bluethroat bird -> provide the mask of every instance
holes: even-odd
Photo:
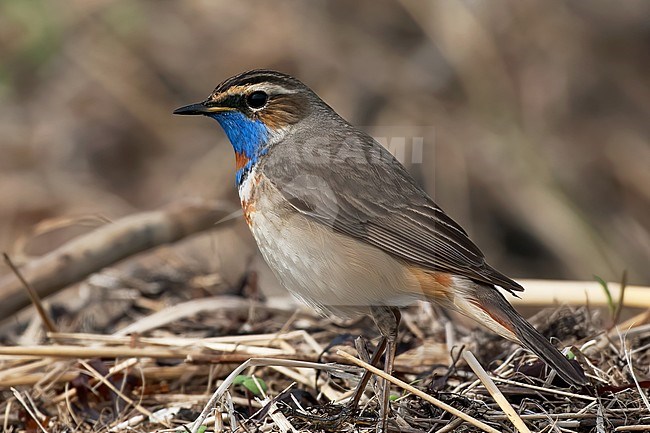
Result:
[[[348,318],[368,315],[373,318],[383,337],[377,352],[385,350],[385,371],[392,372],[400,314],[398,308],[419,299],[430,301],[474,319],[498,334],[527,348],[547,363],[570,385],[586,385],[585,375],[552,345],[509,304],[499,289],[515,294],[523,290],[522,286],[487,264],[483,255],[464,230],[441,209],[414,180],[396,158],[369,135],[349,124],[307,86],[292,76],[269,70],[252,70],[232,77],[219,84],[205,101],[176,109],[173,114],[207,116],[216,120],[224,130],[235,151],[236,181],[245,219],[265,260],[283,285],[300,300],[322,313]],[[380,428],[385,430],[388,405],[388,383],[384,382],[380,403]]]

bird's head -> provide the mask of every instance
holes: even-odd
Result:
[[[211,117],[218,121],[231,142],[236,154],[237,179],[238,185],[247,172],[291,126],[297,123],[310,114],[311,101],[316,97],[310,89],[298,80],[286,74],[269,70],[252,70],[232,77],[219,84],[208,98],[202,102],[193,104],[176,109],[173,114],[186,115],[203,115]]]

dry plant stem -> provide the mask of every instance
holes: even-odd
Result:
[[[115,357],[137,357],[160,358],[184,358],[193,354],[200,354],[197,350],[177,349],[143,348],[121,347],[90,347],[68,346],[8,346],[6,347],[0,347],[0,355],[18,355],[40,357],[74,358]]]
[[[225,396],[225,404],[229,419],[232,432],[238,432],[237,418],[235,414],[235,410],[233,402],[232,397],[229,391],[226,391]]]
[[[79,360],[80,364],[82,365],[98,380],[113,391],[117,396],[125,401],[146,417],[153,418],[153,414],[145,408],[125,395],[119,390],[109,381],[97,371],[93,368],[86,362],[82,360]],[[171,427],[166,421],[162,422],[168,427]]]
[[[530,431],[518,414],[504,396],[480,364],[474,355],[469,350],[463,350],[463,357],[470,367],[481,381],[487,390],[515,427],[520,433],[530,433]]]
[[[337,354],[347,360],[370,371],[375,374],[409,392],[421,398],[439,408],[465,421],[486,432],[493,433],[498,433],[499,431],[488,425],[439,400],[400,380],[390,375],[386,374],[381,370],[366,363],[343,351],[339,350]]]
[[[461,425],[465,422],[464,420],[460,418],[456,418],[446,425],[440,429],[435,432],[436,433],[448,433],[453,432]]]
[[[201,203],[184,201],[174,204],[162,210],[131,215],[74,239],[55,250],[24,265],[20,270],[24,277],[41,297],[48,296],[65,287],[81,280],[92,273],[132,255],[163,244],[174,242],[189,235],[212,228],[219,219],[232,212],[232,206],[221,203]],[[23,283],[12,273],[0,279],[0,292],[2,296],[0,304],[0,317],[8,318],[29,304],[29,298],[23,288]]]
[[[23,407],[26,411],[37,424],[40,429],[45,433],[49,433],[44,427],[41,422],[39,418],[25,401],[19,391],[13,388],[12,387],[12,391],[15,397],[18,401]]]
[[[112,433],[113,432],[123,431],[135,426],[139,424],[147,418],[142,415],[137,415],[110,428],[108,431]]]
[[[616,340],[620,340],[620,333],[624,332],[626,337],[629,338],[635,335],[639,335],[650,330],[650,309],[647,310],[623,322],[612,329],[596,338],[596,347],[601,350],[605,348]]]
[[[504,370],[507,369],[512,362],[518,355],[522,349],[518,348],[508,356],[504,362],[494,370],[494,373],[499,374],[503,373]],[[460,393],[464,394],[470,391],[482,382],[478,379],[466,386],[464,384],[460,384],[451,391],[454,393]]]
[[[7,401],[4,415],[3,426],[3,432],[9,432],[8,428],[9,416],[11,412],[11,409],[12,403],[10,399],[9,401]]]
[[[52,359],[41,359],[39,360],[30,362],[23,364],[22,363],[12,367],[0,371],[0,381],[1,381],[7,378],[12,378],[25,375],[33,371],[49,365],[52,363]]]
[[[123,346],[119,347],[90,347],[68,346],[34,346],[28,347],[11,346],[7,347],[0,347],[0,355],[13,356],[19,355],[23,357],[36,358],[44,357],[59,358],[140,358],[163,359],[181,359],[186,358],[189,363],[204,360],[210,363],[223,363],[227,364],[240,363],[251,358],[251,353],[239,353],[220,355],[208,355],[193,349],[180,348],[170,349],[163,349],[152,347],[136,348]],[[30,384],[43,376],[39,374],[29,375],[24,373],[20,378],[0,377],[0,386],[12,386]],[[264,359],[273,359],[279,362],[289,360],[296,362],[304,362],[308,365],[320,365],[308,361],[291,359],[287,353],[278,355],[268,356]]]
[[[120,372],[138,364],[140,360],[136,358],[131,358],[109,368],[106,378],[110,377],[116,373]],[[68,389],[67,386],[64,393],[54,397],[50,400],[49,404],[53,405],[64,400],[69,401],[70,398],[76,396],[77,390],[76,388],[72,388]],[[72,381],[74,378],[67,380],[63,380],[68,374],[75,374],[75,378],[80,374],[69,372],[59,376],[58,381],[68,383]],[[144,371],[141,371],[142,377],[142,381],[144,384],[144,380],[147,376]]]
[[[500,382],[521,387],[526,388],[532,389],[543,392],[570,397],[593,401],[598,399],[595,397],[579,394],[558,390],[550,388],[545,388],[540,386],[532,385],[515,381],[510,380],[497,377],[492,377],[492,380],[496,382]]]
[[[638,328],[649,323],[650,321],[650,308],[645,311],[625,321],[618,325],[617,330],[616,328],[609,332],[609,336],[613,337],[617,335],[620,329],[625,330],[627,334],[635,328]]]
[[[198,367],[186,364],[182,364],[174,367],[147,367],[143,369],[144,377],[158,380],[175,379],[188,374],[197,374]],[[0,379],[0,389],[16,386],[32,386],[44,380],[44,373],[34,373],[32,374],[27,374]],[[75,372],[66,372],[53,379],[50,383],[68,383],[80,375]],[[53,404],[65,399],[65,395],[60,395],[51,399],[50,403]],[[76,395],[76,390],[73,388],[68,391],[73,395]]]
[[[279,429],[281,433],[287,433],[294,432],[298,431],[291,423],[282,412],[278,410],[276,402],[268,398],[264,400],[264,404],[270,404],[268,412],[269,415]]]
[[[511,302],[516,305],[550,305],[560,303],[570,305],[584,305],[587,301],[594,306],[608,306],[608,300],[599,283],[595,281],[570,281],[552,280],[520,279],[516,280],[525,287],[526,291],[522,298],[510,298]],[[625,307],[647,308],[650,303],[650,287],[625,285],[621,290],[621,282],[607,282],[609,287],[612,297],[620,299],[622,290],[625,292]]]
[[[262,346],[268,346],[270,340],[276,341],[293,339],[299,337],[304,339],[305,335],[305,330],[293,331],[282,334],[278,333],[224,336],[203,338],[171,337],[144,337],[138,336],[137,342],[158,345],[190,345],[203,342],[212,343],[234,343],[255,345]],[[123,331],[119,331],[113,335],[82,333],[71,333],[61,332],[48,334],[48,337],[64,340],[70,340],[96,342],[104,342],[116,344],[127,344],[133,341],[133,337],[122,336]],[[218,302],[225,303],[232,297],[226,296],[220,296],[213,298],[202,298],[199,300],[210,304],[214,301],[216,305]],[[316,343],[315,353],[320,353],[323,349]],[[198,312],[206,311],[201,308]]]
[[[640,396],[649,413],[650,411],[650,402],[647,395],[641,386],[636,376],[632,362],[631,351],[627,349],[627,347],[624,334],[620,336],[621,342],[621,347],[623,351],[625,360],[629,369],[629,373],[632,377],[634,383],[638,391]]]
[[[26,290],[30,299],[47,330],[52,333],[57,332],[57,329],[44,307],[38,294],[30,284],[25,279],[18,268],[14,264],[7,253],[3,253],[4,260],[7,265]]]
[[[523,414],[519,416],[525,420],[547,420],[550,418],[558,420],[563,419],[591,419],[596,418],[599,414],[589,413],[583,413],[578,412],[574,413],[555,413],[533,414]],[[504,414],[496,414],[492,415],[487,415],[486,418],[493,420],[500,420],[507,419],[507,416]]]

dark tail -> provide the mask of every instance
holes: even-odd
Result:
[[[588,384],[587,379],[579,366],[571,362],[543,336],[514,309],[501,293],[493,287],[477,283],[477,305],[483,310],[497,323],[508,330],[511,335],[523,346],[531,351],[556,371],[558,375],[568,383],[580,387]]]

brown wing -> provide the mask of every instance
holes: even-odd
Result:
[[[360,239],[398,258],[436,272],[447,272],[501,287],[511,292],[524,290],[521,286],[487,264],[482,253],[459,225],[443,212],[415,182],[405,169],[390,153],[368,136],[356,130],[347,132],[355,134],[352,140],[349,136],[344,139],[331,131],[327,137],[320,137],[320,143],[327,142],[331,144],[311,149],[311,153],[305,151],[306,147],[299,134],[274,146],[260,164],[265,174],[289,201],[296,211],[308,216],[338,232]]]

